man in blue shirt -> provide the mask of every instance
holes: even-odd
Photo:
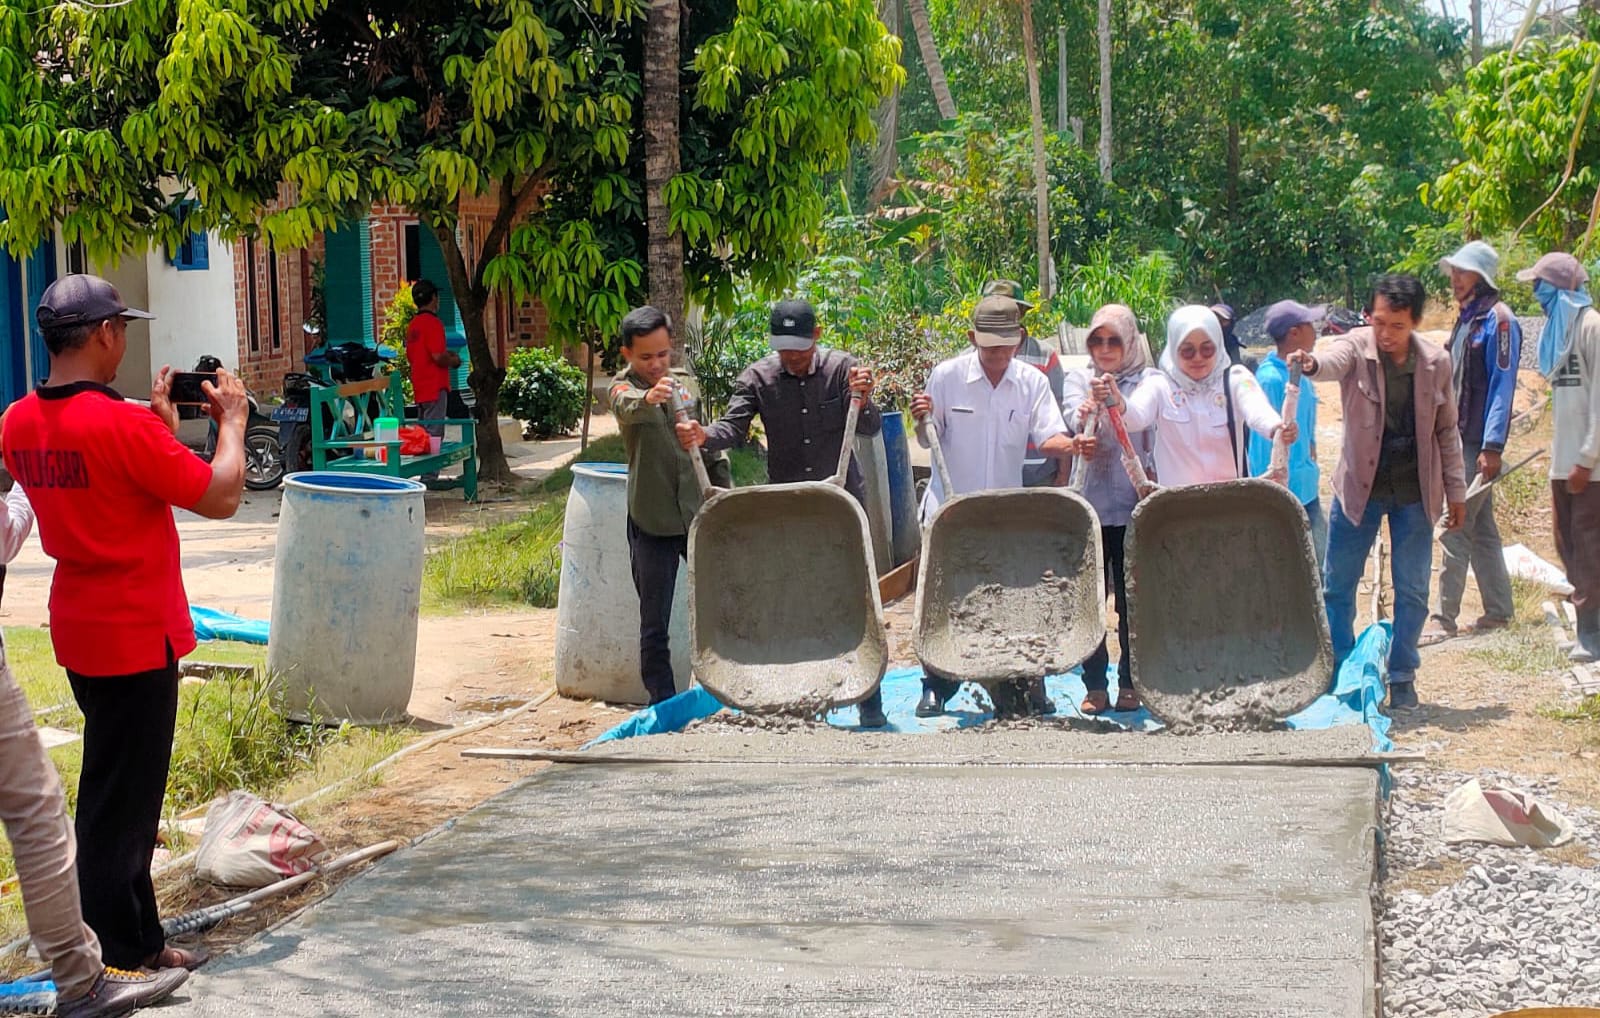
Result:
[[[1325,562],[1328,539],[1328,522],[1319,497],[1320,473],[1316,458],[1316,426],[1318,402],[1315,387],[1308,379],[1302,377],[1296,419],[1300,433],[1288,452],[1288,490],[1302,503],[1310,523],[1312,539],[1320,567]],[[1325,317],[1325,308],[1306,306],[1291,300],[1282,300],[1271,306],[1266,314],[1265,327],[1275,344],[1275,351],[1263,358],[1256,371],[1256,378],[1274,408],[1281,411],[1285,400],[1288,378],[1287,359],[1297,351],[1311,352],[1317,336],[1316,324]],[[1250,473],[1259,477],[1268,470],[1273,442],[1251,432],[1248,452]]]

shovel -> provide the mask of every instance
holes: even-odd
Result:
[[[851,398],[836,475],[832,479],[721,490],[712,488],[698,450],[691,453],[704,502],[688,534],[689,602],[692,663],[697,680],[724,704],[752,713],[820,714],[831,708],[861,702],[877,688],[886,668],[888,655],[866,513],[844,487],[862,398]],[[673,406],[679,422],[688,420],[680,399]]]
[[[1475,475],[1466,492],[1463,502],[1469,505],[1481,496],[1499,481],[1525,466],[1534,459],[1544,454],[1546,450],[1541,448],[1508,468],[1504,468],[1492,479],[1485,479],[1481,473]],[[1435,526],[1434,533],[1435,540],[1440,539],[1447,531],[1446,524],[1442,521]]]
[[[1105,634],[1105,601],[1098,516],[1083,496],[1063,488],[1023,488],[959,495],[951,483],[936,426],[924,421],[925,432],[945,499],[924,530],[915,608],[915,651],[929,676],[992,685],[1065,672],[1089,657]]]

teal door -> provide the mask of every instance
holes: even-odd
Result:
[[[369,346],[375,345],[370,233],[370,223],[364,218],[357,223],[349,224],[324,234],[324,256],[327,326],[324,341],[328,343],[362,342]]]

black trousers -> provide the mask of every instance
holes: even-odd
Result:
[[[77,702],[84,716],[83,753],[75,828],[78,845],[77,869],[84,920],[100,939],[105,964],[118,968],[137,969],[165,946],[150,870],[168,775],[178,699],[178,666],[169,646],[167,666],[152,671],[120,676],[84,676],[69,670],[67,674]]]
[[[1120,656],[1118,665],[1119,683],[1123,689],[1131,689],[1131,658],[1129,650],[1129,625],[1125,576],[1124,542],[1126,526],[1102,526],[1101,530],[1106,589],[1113,591],[1114,606],[1118,617],[1118,633]],[[1106,691],[1108,687],[1107,671],[1109,660],[1107,640],[1103,638],[1097,648],[1083,664],[1083,679],[1088,691]]]
[[[640,620],[640,661],[641,677],[652,705],[674,696],[676,691],[669,644],[669,626],[679,563],[687,556],[687,535],[659,536],[647,533],[638,528],[630,516],[626,524],[634,585],[639,598]]]

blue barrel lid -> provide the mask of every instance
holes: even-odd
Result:
[[[609,479],[621,477],[625,478],[628,472],[628,465],[624,463],[591,462],[575,464],[572,467],[573,474]]]
[[[416,480],[378,475],[327,471],[307,471],[288,474],[283,482],[286,488],[292,487],[317,492],[339,494],[405,494],[427,491],[426,485]]]

